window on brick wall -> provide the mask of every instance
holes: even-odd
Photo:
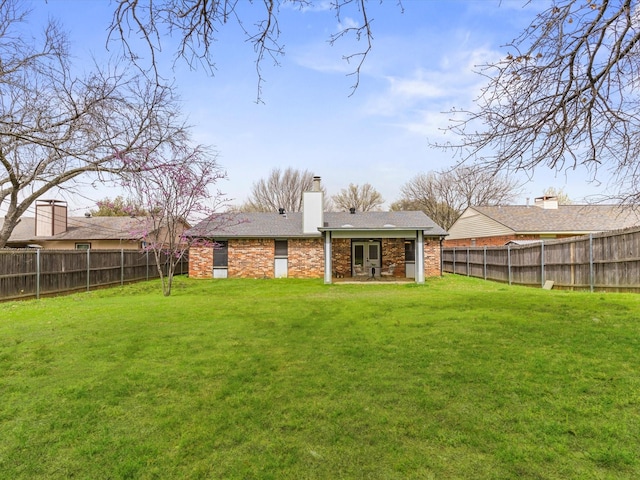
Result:
[[[275,240],[275,251],[274,253],[276,257],[287,257],[288,255],[288,241],[286,240]]]
[[[228,267],[228,242],[224,241],[216,240],[214,244],[214,267]]]
[[[415,240],[406,240],[405,243],[405,261],[407,262],[411,262],[415,261]]]

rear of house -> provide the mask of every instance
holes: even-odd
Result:
[[[410,278],[421,284],[425,277],[441,275],[440,255],[441,243],[447,233],[422,212],[339,212],[323,212],[323,199],[319,184],[320,179],[316,176],[313,191],[303,193],[303,212],[275,212],[228,214],[213,216],[188,231],[187,235],[201,240],[190,249],[190,276],[196,278],[276,278],[281,277],[304,278],[324,278],[326,284],[336,278]]]

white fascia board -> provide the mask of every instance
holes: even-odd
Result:
[[[330,229],[332,238],[358,238],[365,237],[388,238],[416,238],[416,231],[423,229],[410,230],[404,229],[393,230],[387,229],[383,230],[375,229],[350,229],[338,230]]]

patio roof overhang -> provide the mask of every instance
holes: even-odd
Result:
[[[321,232],[329,232],[332,238],[360,238],[365,237],[388,238],[403,238],[414,239],[418,236],[417,232],[422,232],[424,237],[436,237],[440,238],[443,236],[432,231],[432,227],[425,228],[421,226],[413,227],[398,227],[390,225],[389,226],[368,228],[348,226],[336,227],[322,227],[318,229]]]

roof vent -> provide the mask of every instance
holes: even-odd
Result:
[[[355,214],[356,212],[356,208],[352,207],[349,209],[350,213],[351,214]]]

